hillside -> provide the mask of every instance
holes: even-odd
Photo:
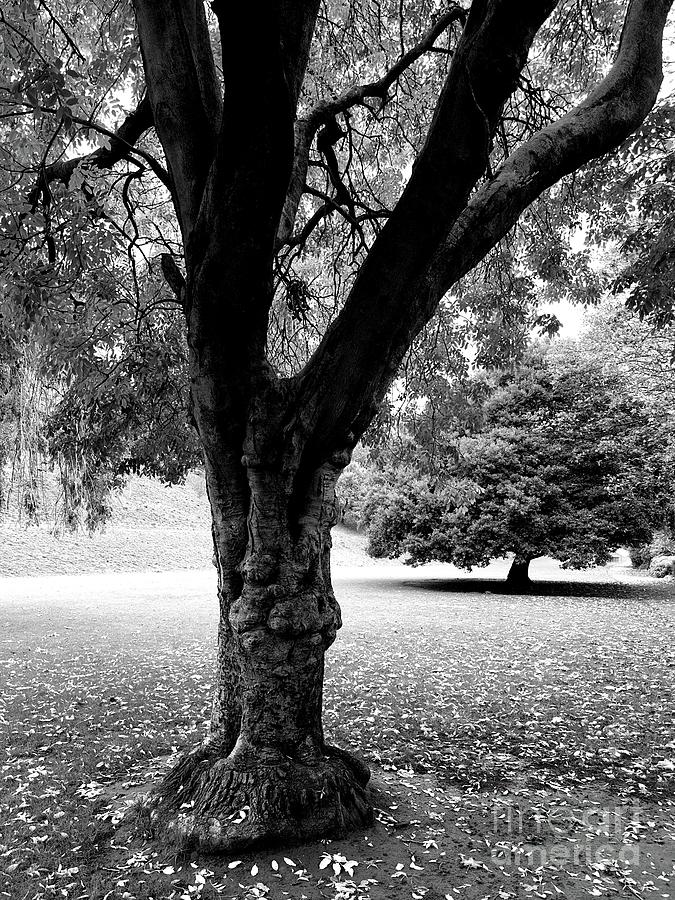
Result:
[[[103,531],[92,534],[54,533],[54,510],[58,491],[54,480],[45,476],[43,523],[39,526],[27,526],[17,521],[16,513],[6,512],[0,523],[0,576],[13,576],[133,571],[166,571],[178,569],[202,569],[211,567],[212,551],[209,512],[203,477],[192,473],[183,485],[167,486],[155,479],[132,476],[124,489],[112,497],[113,516]],[[338,527],[334,532],[333,562],[338,565],[359,565],[375,563],[365,555],[365,537]]]

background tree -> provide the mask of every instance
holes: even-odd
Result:
[[[648,408],[628,392],[625,384],[617,374],[604,374],[597,364],[575,364],[551,369],[544,360],[523,367],[503,382],[483,404],[483,422],[476,435],[456,438],[441,455],[446,459],[446,471],[410,485],[401,477],[377,497],[366,500],[364,515],[369,522],[370,550],[375,555],[408,555],[413,564],[434,560],[450,562],[465,568],[484,565],[511,552],[515,555],[507,580],[516,587],[527,583],[529,561],[544,555],[558,558],[564,567],[579,568],[606,562],[615,548],[648,542],[655,524],[662,524],[672,471],[668,461],[669,440],[649,415]]]
[[[32,523],[51,517],[57,527],[94,529],[109,518],[109,493],[131,471],[142,472],[173,484],[200,461],[198,442],[187,421],[187,347],[174,305],[165,301],[163,281],[145,279],[136,296],[126,293],[127,284],[103,272],[90,303],[78,298],[93,295],[80,284],[76,298],[50,293],[51,308],[46,316],[36,287],[31,293],[25,284],[6,291],[8,301],[0,325],[0,352],[6,388],[1,402],[3,462],[0,468],[5,475],[5,505],[18,501],[20,517]],[[62,493],[55,509],[43,509],[43,474],[49,465],[56,467]]]
[[[675,249],[675,221],[672,214],[673,196],[673,167],[675,163],[675,105],[672,96],[663,99],[651,112],[640,131],[629,140],[616,157],[596,161],[578,180],[580,198],[578,205],[587,226],[587,239],[590,243],[604,246],[607,256],[605,267],[613,290],[625,293],[627,307],[652,325],[662,328],[672,324],[674,315],[673,296]]]
[[[556,342],[550,354],[555,365],[569,364],[570,360],[592,361],[610,375],[618,375],[633,396],[637,397],[648,410],[653,427],[666,436],[670,457],[675,451],[675,433],[673,429],[673,411],[675,407],[675,370],[673,366],[673,353],[675,346],[675,331],[672,324],[656,323],[657,314],[640,314],[627,309],[621,297],[614,296],[606,299],[601,306],[587,316],[582,332],[576,339]],[[652,556],[670,553],[675,549],[675,508],[671,489],[663,498],[662,527],[656,531],[649,545],[634,548],[630,554],[635,564],[649,563]],[[666,311],[661,303],[658,315],[663,315]]]
[[[190,410],[203,450],[218,569],[221,616],[215,698],[209,741],[179,763],[155,796],[154,822],[168,834],[220,850],[255,841],[300,839],[359,824],[370,817],[364,764],[325,743],[320,719],[324,655],[341,621],[329,579],[330,529],[335,517],[335,484],[410,346],[445,294],[506,236],[530,202],[584,163],[616,148],[642,121],[655,102],[661,79],[661,42],[670,0],[630,0],[621,24],[616,4],[474,0],[469,9],[415,2],[326,7],[313,0],[277,0],[262,14],[253,4],[239,10],[236,23],[220,1],[208,12],[194,0],[134,0],[135,27],[123,4],[97,7],[88,18],[64,4],[14,0],[1,14],[8,69],[2,87],[3,114],[14,135],[4,152],[8,205],[3,222],[8,286],[38,281],[38,292],[102,272],[118,244],[127,245],[132,283],[144,248],[149,269],[162,246],[167,276],[184,313],[189,352]],[[151,226],[164,200],[174,208],[176,227],[157,236]],[[117,128],[111,121],[119,105],[138,104]],[[620,29],[620,41],[611,67],[606,55]],[[106,196],[117,179],[119,201],[111,207]],[[559,51],[568,41],[580,66]],[[25,266],[41,247],[44,262]]]
[[[587,313],[579,334],[574,339],[558,339],[551,345],[548,356],[554,366],[565,366],[579,360],[600,366],[605,373],[619,376],[626,385],[631,394],[638,397],[661,427],[668,427],[672,417],[672,409],[675,402],[675,368],[673,364],[673,350],[675,346],[675,327],[669,324],[658,327],[627,308],[622,298],[610,294],[598,307]]]

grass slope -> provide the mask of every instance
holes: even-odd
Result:
[[[0,522],[0,576],[71,574],[106,572],[187,570],[210,568],[212,555],[210,516],[203,478],[197,474],[191,474],[184,485],[167,486],[155,479],[132,476],[123,491],[112,496],[112,517],[105,529],[93,534],[54,533],[54,511],[58,494],[55,480],[46,476],[42,523],[39,527],[26,526],[19,522],[14,509],[7,510]],[[360,565],[366,562],[363,537],[345,529],[335,529],[333,562],[338,565]]]

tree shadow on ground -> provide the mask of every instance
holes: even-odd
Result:
[[[669,595],[675,597],[675,586],[672,582],[627,584],[614,582],[597,582],[532,580],[528,586],[513,586],[500,579],[459,578],[457,579],[434,579],[406,582],[406,587],[437,592],[458,593],[476,593],[507,596],[581,597],[594,598],[643,599],[651,595]]]

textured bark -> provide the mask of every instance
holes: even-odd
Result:
[[[325,745],[322,724],[324,656],[342,622],[330,579],[330,530],[335,520],[335,482],[349,455],[340,454],[317,470],[298,496],[298,483],[290,452],[269,455],[265,424],[256,419],[246,441],[245,467],[249,501],[245,520],[232,506],[230,478],[221,485],[222,469],[207,469],[208,487],[214,518],[214,540],[218,557],[220,610],[217,680],[209,740],[179,763],[152,800],[155,826],[175,842],[194,844],[210,851],[227,851],[259,843],[289,842],[334,833],[369,822],[373,814],[365,790],[369,775],[367,766],[347,753]],[[222,459],[222,445],[211,448],[208,434],[201,435],[209,454]]]
[[[507,576],[507,583],[514,588],[524,588],[530,585],[531,581],[529,577],[529,569],[530,559],[516,555],[513,560]]]

